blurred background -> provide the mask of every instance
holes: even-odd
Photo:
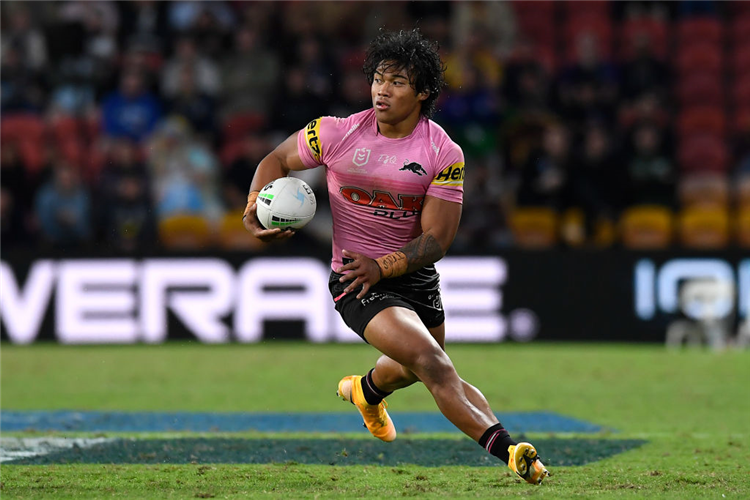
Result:
[[[467,167],[463,220],[450,254],[496,259],[501,269],[489,287],[503,292],[484,306],[498,317],[491,335],[463,340],[490,340],[542,338],[663,341],[666,329],[677,321],[700,317],[726,320],[726,335],[735,335],[750,307],[750,75],[750,2],[677,1],[337,2],[204,2],[102,1],[28,2],[6,1],[2,4],[2,147],[0,212],[5,298],[3,338],[17,341],[61,334],[60,313],[42,306],[39,321],[10,320],[9,302],[29,307],[32,294],[50,302],[33,280],[38,258],[80,259],[111,254],[121,259],[189,255],[219,256],[236,269],[254,256],[330,256],[330,226],[323,168],[304,173],[316,192],[320,212],[308,227],[286,243],[269,248],[248,236],[240,220],[256,164],[286,137],[320,115],[344,116],[370,107],[369,88],[361,69],[365,48],[380,29],[420,29],[440,44],[448,82],[434,118],[464,149]],[[681,297],[685,280],[711,281],[712,288]],[[133,338],[142,340],[144,325],[138,323]],[[690,337],[686,325],[676,339]],[[232,305],[220,317],[232,317]]]

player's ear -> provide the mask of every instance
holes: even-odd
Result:
[[[427,99],[429,97],[430,93],[427,89],[426,91],[418,93],[417,96],[417,97],[419,101],[423,101]]]

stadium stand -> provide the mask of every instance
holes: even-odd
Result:
[[[492,169],[493,188],[467,182],[464,218],[485,221],[485,226],[459,230],[491,234],[488,238],[458,237],[480,251],[514,244],[522,247],[655,246],[688,244],[686,238],[670,238],[671,212],[697,206],[721,206],[739,229],[746,220],[746,196],[734,179],[750,165],[750,11],[748,2],[697,4],[693,2],[544,1],[499,3],[485,8],[457,1],[428,5],[392,2],[388,19],[378,18],[378,3],[359,2],[348,5],[346,16],[331,16],[337,6],[326,1],[300,5],[288,2],[210,2],[184,12],[180,3],[101,2],[102,26],[80,13],[75,2],[46,2],[38,9],[22,2],[2,2],[2,116],[0,140],[4,150],[2,190],[28,193],[28,200],[10,199],[15,220],[2,219],[3,248],[28,248],[47,240],[39,226],[36,200],[57,169],[73,167],[94,207],[87,223],[91,238],[65,245],[145,245],[149,238],[126,241],[109,236],[102,179],[113,179],[113,148],[124,135],[135,141],[147,188],[147,224],[160,229],[162,245],[199,245],[260,249],[254,242],[243,242],[239,222],[229,222],[239,209],[255,165],[275,144],[313,118],[324,114],[343,115],[369,107],[368,85],[360,72],[362,48],[381,24],[388,28],[419,24],[428,36],[439,41],[449,67],[448,83],[435,118],[462,146],[467,158],[467,178],[485,168]],[[601,128],[611,142],[609,169],[582,168],[587,130]],[[580,211],[580,185],[621,185],[620,193],[596,208]],[[564,151],[545,152],[544,136],[553,122],[564,128]],[[203,222],[184,226],[183,237],[172,236],[172,229],[183,214]],[[679,228],[701,217],[676,211]],[[745,245],[746,237],[716,239],[717,245]],[[544,175],[528,170],[544,168],[551,160],[555,166]],[[321,184],[315,192],[323,204],[328,193]],[[478,76],[463,87],[466,70]],[[637,205],[659,204],[645,214]]]

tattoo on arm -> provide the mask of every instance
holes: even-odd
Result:
[[[444,252],[437,240],[430,234],[422,234],[405,245],[405,246],[399,250],[405,254],[407,261],[407,273],[412,272],[425,266],[436,262],[444,256]]]

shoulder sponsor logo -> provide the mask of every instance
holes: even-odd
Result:
[[[344,140],[350,136],[359,126],[359,123],[356,123],[349,129],[345,135],[342,140]]]
[[[432,185],[443,186],[462,186],[464,181],[465,173],[464,162],[459,162],[445,168],[435,177],[431,183]]]
[[[408,158],[404,163],[403,167],[398,170],[401,171],[409,171],[418,175],[419,176],[425,175],[428,173],[424,169],[419,163],[415,162],[408,162]]]
[[[320,141],[320,126],[321,118],[313,120],[306,126],[306,138],[307,144],[316,161],[321,161],[322,153],[322,149]]]
[[[371,149],[365,148],[357,148],[354,152],[352,162],[356,165],[361,167],[367,164],[369,160],[371,152]]]

